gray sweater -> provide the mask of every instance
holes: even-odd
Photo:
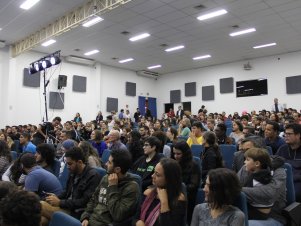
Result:
[[[191,224],[191,226],[226,226],[230,225],[237,226],[244,226],[245,224],[245,218],[244,213],[237,208],[238,207],[231,206],[222,214],[218,217],[214,219],[211,216],[210,212],[210,208],[207,203],[203,203],[196,206],[193,213]]]
[[[286,173],[284,168],[281,167],[274,170],[274,174],[270,183],[268,184],[256,187],[243,187],[242,190],[247,196],[248,202],[253,203],[263,204],[264,205],[270,203],[274,203],[274,205],[271,212],[270,217],[284,224],[287,223],[285,219],[281,214],[281,212],[286,205]],[[241,183],[244,184],[247,179],[249,175],[245,169],[244,165],[237,174],[239,178]]]

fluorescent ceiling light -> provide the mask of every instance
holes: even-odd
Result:
[[[138,35],[131,38],[129,40],[133,42],[139,40],[149,37],[151,35],[148,33],[144,33],[139,35]]]
[[[104,20],[100,17],[98,16],[93,16],[93,17],[84,23],[83,24],[82,26],[87,27],[93,26],[94,25]]]
[[[267,44],[255,46],[252,48],[257,49],[267,47],[278,45],[275,43],[270,43],[268,44]]]
[[[3,28],[0,28],[0,32],[2,29]]]
[[[199,60],[209,58],[212,56],[210,55],[204,55],[202,56],[194,57],[193,60]]]
[[[56,40],[51,39],[41,44],[42,46],[46,47],[56,42]]]
[[[87,56],[95,54],[99,52],[99,50],[94,50],[90,51],[83,54]]]
[[[215,11],[211,13],[205,14],[198,17],[197,18],[197,19],[203,21],[201,20],[206,20],[211,18],[223,15],[229,13],[224,9],[216,11]]]
[[[257,30],[255,28],[251,28],[249,29],[243,30],[236,32],[228,34],[233,37],[234,36],[236,36],[248,33],[254,32]]]
[[[41,0],[27,0],[21,4],[20,7],[21,8],[25,10],[27,10],[31,8],[33,6]]]
[[[161,65],[155,65],[153,66],[146,67],[149,69],[161,68]]]
[[[177,50],[184,48],[186,47],[183,45],[179,45],[181,46],[177,46],[170,48],[164,50],[167,52],[169,52]]]
[[[129,62],[135,60],[132,58],[126,58],[128,59],[120,60],[119,63],[124,63]]]

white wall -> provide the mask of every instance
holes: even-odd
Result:
[[[181,90],[181,102],[191,101],[192,109],[192,113],[196,114],[201,105],[205,105],[209,112],[217,112],[226,111],[227,114],[233,114],[234,111],[242,112],[244,110],[248,111],[265,109],[270,110],[274,98],[278,97],[280,103],[286,104],[288,107],[292,107],[297,109],[301,109],[301,94],[287,95],[285,77],[299,75],[301,75],[301,51],[288,54],[256,59],[249,61],[253,68],[252,70],[248,71],[243,70],[243,65],[246,61],[237,62],[233,63],[185,71],[165,75],[158,79],[157,87],[159,99],[157,104],[159,115],[164,111],[164,104],[170,102],[170,90]],[[268,95],[252,97],[244,97],[236,98],[236,81],[258,79],[261,78],[268,78]],[[229,94],[220,94],[219,79],[229,77],[234,77],[234,92]],[[215,88],[215,101],[202,101],[202,86],[208,86],[213,84]],[[193,97],[185,97],[185,92],[184,88],[187,82],[197,82],[197,96]]]
[[[228,113],[233,113],[234,111],[270,109],[274,97],[278,97],[280,102],[297,109],[301,109],[301,94],[286,95],[285,77],[299,75],[301,74],[301,51],[277,56],[257,59],[249,61],[254,68],[250,71],[243,71],[242,66],[246,61],[209,67],[163,75],[157,80],[137,76],[135,72],[99,64],[93,67],[72,64],[64,62],[58,66],[55,70],[51,69],[48,73],[47,78],[52,74],[47,91],[57,91],[57,82],[59,73],[68,76],[67,86],[62,91],[65,95],[65,110],[48,110],[49,120],[56,116],[62,117],[63,121],[72,119],[76,112],[80,112],[84,121],[93,120],[100,109],[106,116],[106,97],[119,98],[119,109],[124,108],[127,103],[132,114],[138,105],[138,96],[157,97],[158,117],[164,112],[164,103],[170,103],[170,90],[180,89],[182,102],[192,101],[192,112],[196,113],[203,103],[210,112],[220,112],[224,110]],[[31,123],[36,124],[41,123],[44,113],[43,85],[41,80],[41,88],[23,87],[23,68],[44,55],[30,51],[15,58],[10,58],[9,49],[0,49],[0,129],[6,125]],[[234,77],[234,81],[256,79],[263,77],[268,78],[268,96],[236,98],[235,87],[233,93],[220,95],[219,90],[219,78]],[[78,93],[72,91],[72,75],[87,76],[87,93]],[[202,102],[201,86],[215,85],[215,100]],[[197,82],[197,96],[186,98],[184,92],[184,87],[186,82]],[[136,97],[125,96],[125,85],[127,81],[136,83],[137,90]]]
[[[63,62],[57,66],[50,68],[47,72],[46,77],[50,82],[47,88],[47,97],[49,105],[49,91],[58,92],[57,86],[59,74],[67,75],[67,86],[60,91],[65,94],[65,106],[63,110],[58,110],[48,109],[48,117],[50,121],[56,116],[60,116],[63,121],[70,120],[74,117],[76,112],[80,112],[84,122],[95,119],[97,112],[101,110],[107,116],[106,107],[106,97],[114,97],[119,99],[119,109],[124,108],[127,103],[132,114],[138,105],[138,95],[146,96],[146,92],[150,93],[154,92],[155,80],[150,79],[137,76],[135,72],[111,67],[99,64],[94,67],[72,64]],[[40,123],[45,115],[43,89],[43,76],[41,76],[41,83],[40,88],[27,87],[23,86],[23,68],[27,67],[30,63],[39,59],[45,55],[34,52],[27,52],[15,58],[10,58],[8,51],[0,50],[0,104],[1,108],[0,125],[0,129],[6,125],[31,123],[36,124]],[[72,75],[87,76],[87,92],[81,93],[72,91]],[[137,97],[130,97],[125,95],[125,81],[135,82],[137,87]]]

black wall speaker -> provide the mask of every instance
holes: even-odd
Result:
[[[65,75],[59,75],[58,82],[58,89],[62,89],[60,88],[65,87],[67,86],[67,76]]]

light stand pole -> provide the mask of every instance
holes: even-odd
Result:
[[[45,111],[45,117],[47,123],[48,121],[48,115],[47,104],[47,100],[46,89],[49,83],[49,81],[46,81],[46,70],[43,70],[43,79],[44,89],[43,93],[44,97]]]

